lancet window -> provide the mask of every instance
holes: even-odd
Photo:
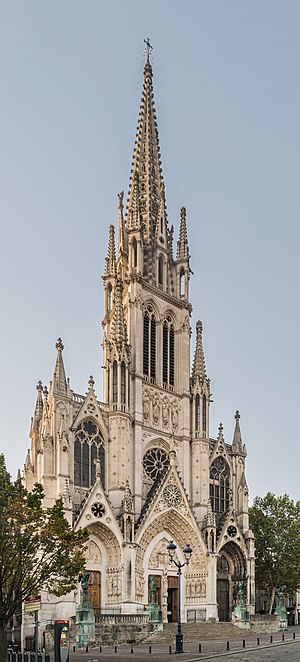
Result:
[[[94,484],[96,477],[96,460],[99,459],[100,463],[101,482],[104,484],[105,469],[105,456],[104,443],[99,428],[93,421],[89,419],[83,422],[76,430],[74,444],[74,484],[81,487],[88,488]]]
[[[200,431],[200,397],[199,393],[197,393],[195,399],[195,431],[198,432]]]
[[[163,384],[166,385],[174,386],[174,381],[175,341],[174,325],[173,324],[170,316],[167,316],[163,324],[163,342],[162,373],[163,380]]]
[[[161,286],[163,286],[164,282],[164,260],[162,255],[160,255],[158,259],[158,284]]]
[[[121,404],[126,404],[126,366],[124,361],[122,361],[121,366]]]
[[[206,432],[207,423],[206,422],[207,419],[206,414],[206,405],[207,399],[206,401],[206,396],[204,393],[202,400],[202,427],[204,432]]]
[[[137,267],[137,242],[135,238],[133,238],[132,243],[132,267],[135,268]]]
[[[113,403],[117,403],[118,397],[118,367],[116,359],[113,363]]]
[[[149,377],[151,381],[155,381],[156,377],[156,321],[155,317],[154,312],[150,304],[146,309],[144,313],[143,328],[143,372],[145,376]]]
[[[215,512],[222,513],[227,512],[229,508],[229,489],[230,485],[229,480],[229,469],[222,457],[217,457],[212,463],[210,471],[210,497],[213,511]]]

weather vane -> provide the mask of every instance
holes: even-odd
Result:
[[[147,39],[144,39],[144,43],[146,44],[145,54],[147,58],[147,62],[150,62],[150,57],[152,54],[153,48],[150,42],[149,36]]]

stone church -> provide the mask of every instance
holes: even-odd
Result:
[[[104,394],[102,402],[96,395],[93,376],[89,377],[86,395],[72,391],[65,372],[62,339],[57,340],[54,372],[49,388],[38,382],[36,403],[30,431],[31,447],[25,460],[24,482],[29,491],[37,480],[44,486],[46,507],[62,496],[67,519],[76,528],[87,528],[90,533],[85,565],[89,575],[91,601],[95,613],[139,614],[149,602],[149,576],[155,577],[157,596],[164,622],[177,620],[178,581],[176,566],[169,562],[167,546],[171,539],[177,544],[177,560],[184,562],[183,550],[188,543],[193,549],[190,563],[183,571],[181,599],[182,621],[231,620],[238,582],[244,581],[247,606],[251,614],[254,610],[254,542],[248,519],[248,489],[245,474],[246,448],[241,436],[240,415],[236,412],[232,442],[226,442],[221,423],[216,438],[210,435],[211,388],[204,357],[201,321],[196,324],[195,352],[191,362],[190,349],[192,308],[189,297],[190,259],[185,208],[181,207],[178,242],[174,248],[173,227],[168,224],[153,87],[152,65],[148,54],[144,68],[143,85],[127,204],[122,193],[118,196],[118,227],[109,226],[108,245],[103,278],[104,294],[103,340]],[[79,593],[57,599],[42,592],[42,620],[74,616]]]

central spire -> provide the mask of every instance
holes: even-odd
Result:
[[[134,152],[133,157],[128,199],[127,230],[137,227],[137,220],[143,232],[143,239],[146,244],[150,244],[154,236],[156,227],[162,211],[165,211],[165,200],[164,185],[161,166],[161,160],[153,88],[153,74],[150,59],[150,43],[148,39],[146,43],[147,49],[144,71],[144,80]],[[137,218],[137,201],[139,208],[138,219]],[[139,200],[137,200],[137,191]]]

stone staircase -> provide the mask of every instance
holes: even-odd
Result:
[[[217,640],[224,639],[230,640],[235,638],[244,639],[251,635],[250,629],[242,629],[230,623],[217,623],[200,622],[196,623],[182,623],[182,630],[185,642],[191,642],[196,641],[200,642],[206,640]],[[174,644],[177,630],[177,623],[169,623],[164,625],[163,631],[157,631],[149,637],[149,642]]]

